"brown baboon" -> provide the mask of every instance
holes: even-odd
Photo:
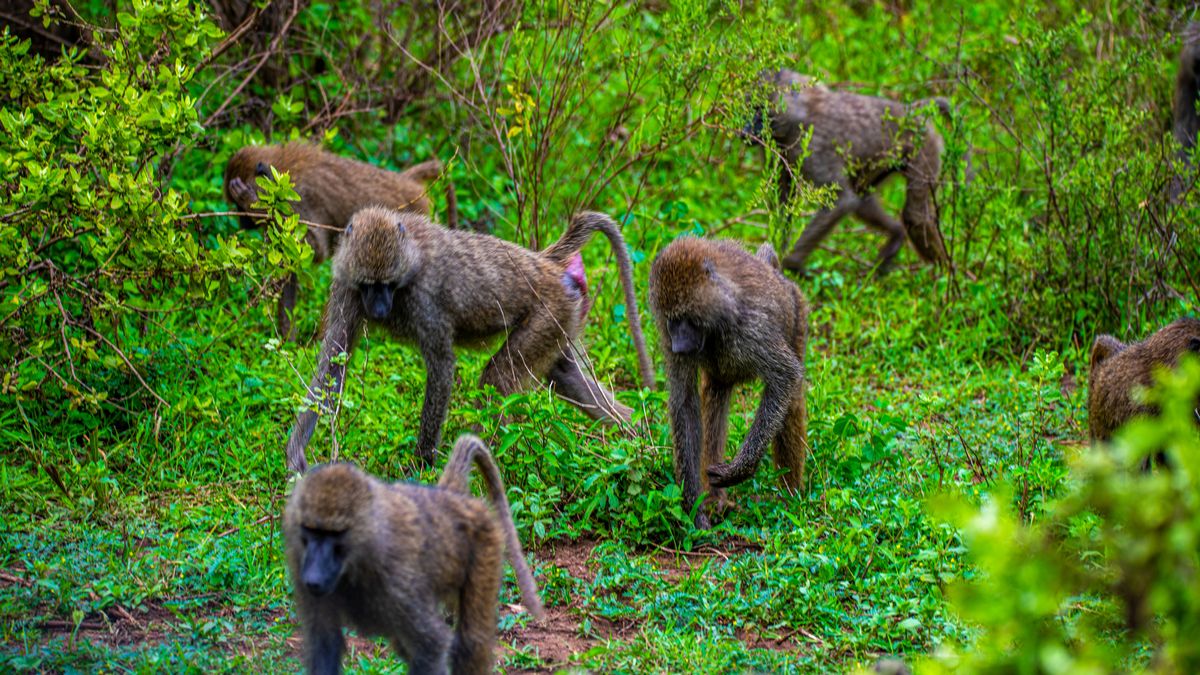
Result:
[[[886,273],[907,237],[924,260],[937,263],[948,262],[934,202],[934,191],[941,169],[942,139],[930,123],[914,117],[931,102],[948,118],[951,111],[949,102],[940,97],[907,105],[888,99],[835,91],[791,70],[781,70],[765,78],[780,97],[779,103],[767,111],[770,132],[783,158],[779,179],[780,200],[785,203],[792,197],[795,172],[817,186],[832,185],[838,188],[835,205],[819,212],[804,229],[782,264],[788,270],[803,272],[808,257],[844,216],[853,214],[869,226],[889,236],[876,262],[878,273]],[[907,190],[901,224],[885,211],[873,190],[896,171],[905,177]],[[749,140],[762,139],[766,131],[762,112],[758,112],[742,132]],[[811,128],[811,139],[804,143]]]
[[[1182,146],[1178,153],[1179,158],[1183,161],[1190,175],[1192,167],[1191,157],[1200,129],[1200,117],[1197,113],[1197,104],[1200,100],[1200,23],[1190,22],[1184,30],[1174,94],[1172,131],[1175,139]],[[1173,200],[1178,198],[1194,180],[1191,176],[1177,176],[1171,180],[1170,196]]]
[[[1192,318],[1181,318],[1168,325],[1141,342],[1126,345],[1110,335],[1100,335],[1094,341],[1090,358],[1088,406],[1090,436],[1093,441],[1108,441],[1117,429],[1136,415],[1157,413],[1154,407],[1137,402],[1133,392],[1140,387],[1150,387],[1153,383],[1153,372],[1160,368],[1175,368],[1180,356],[1187,352],[1200,353],[1200,320]]]
[[[480,439],[464,435],[458,440],[437,488],[405,483],[388,484],[348,464],[336,463],[316,468],[299,482],[287,503],[284,516],[285,545],[298,616],[304,636],[304,662],[308,673],[340,673],[344,646],[343,625],[348,624],[366,636],[384,636],[413,673],[491,673],[497,620],[497,602],[505,550],[513,567],[527,611],[537,620],[544,615],[534,580],[524,558],[496,463]],[[481,469],[495,513],[469,493],[468,479],[473,463]],[[442,614],[445,608],[457,616],[453,632]]]
[[[754,257],[732,242],[684,237],[675,241],[658,254],[650,270],[649,301],[661,338],[666,368],[677,481],[681,482],[684,508],[691,511],[702,491],[717,488],[709,497],[722,504],[724,488],[751,478],[768,444],[774,441],[775,465],[787,470],[782,479],[790,491],[802,486],[807,451],[805,351],[808,333],[808,305],[796,285],[781,275],[773,249],[765,243]],[[730,399],[735,384],[755,379],[763,380],[764,392],[748,433],[734,461],[724,464]],[[711,522],[701,507],[695,518],[696,527],[707,528]]]
[[[432,462],[448,409],[456,361],[454,345],[482,347],[495,335],[508,335],[485,369],[481,383],[493,385],[504,396],[546,380],[558,394],[593,418],[616,423],[628,421],[632,411],[581,369],[575,344],[589,300],[579,250],[596,230],[609,238],[618,263],[627,306],[627,314],[645,388],[654,386],[653,368],[644,345],[628,253],[616,223],[602,213],[584,212],[576,215],[559,241],[538,253],[488,235],[441,228],[424,216],[373,207],[357,212],[343,235],[333,263],[333,282],[325,314],[325,333],[309,393],[322,410],[343,387],[344,360],[334,358],[352,350],[365,320],[384,328],[399,340],[416,344],[424,360],[427,374],[417,445],[417,456],[425,463]],[[306,466],[304,451],[317,422],[317,409],[301,412],[287,445],[288,468],[302,472]]]
[[[225,188],[227,199],[243,212],[262,213],[252,207],[258,200],[256,177],[272,177],[271,167],[280,173],[287,172],[301,200],[292,206],[301,220],[317,224],[309,226],[305,238],[314,251],[313,263],[321,263],[333,254],[341,232],[355,211],[365,206],[377,205],[426,214],[431,211],[426,185],[441,175],[442,163],[435,159],[418,164],[402,172],[393,172],[362,162],[342,157],[305,142],[292,142],[284,145],[248,146],[241,149],[229,160],[225,172]],[[277,320],[280,336],[290,340],[293,336],[292,315],[296,300],[297,280],[294,274],[286,280],[279,302]],[[244,228],[258,227],[262,221],[259,217],[239,216]]]

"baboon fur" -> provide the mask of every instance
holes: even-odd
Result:
[[[497,606],[505,550],[513,567],[527,611],[537,620],[544,614],[535,581],[525,561],[496,464],[484,444],[472,435],[459,438],[437,488],[405,483],[387,484],[345,462],[317,467],[298,483],[285,508],[284,531],[287,557],[298,617],[304,637],[304,662],[308,673],[339,673],[344,649],[343,625],[353,626],[361,635],[386,637],[412,673],[491,673],[496,632]],[[468,480],[473,464],[483,474],[494,510],[469,494]],[[452,630],[443,615],[446,610],[457,618]]]
[[[628,320],[645,387],[654,386],[654,371],[644,344],[628,253],[615,222],[601,213],[585,212],[575,215],[561,239],[540,253],[488,235],[439,227],[423,215],[372,207],[356,213],[333,261],[333,282],[325,312],[325,333],[309,393],[322,412],[327,410],[332,398],[342,391],[345,365],[336,355],[351,352],[365,322],[380,326],[397,339],[417,346],[426,365],[425,395],[417,444],[418,459],[431,463],[448,410],[456,363],[455,345],[485,349],[497,335],[507,337],[484,370],[480,384],[491,385],[506,396],[544,380],[553,391],[594,418],[614,423],[628,422],[633,411],[619,402],[581,367],[576,342],[589,301],[579,251],[594,231],[602,231],[612,244],[625,293]],[[309,408],[298,417],[287,446],[288,468],[303,472],[307,464],[304,453],[319,412]]]
[[[754,257],[735,242],[684,237],[676,240],[659,253],[651,267],[648,299],[657,326],[666,363],[669,408],[675,453],[675,474],[682,487],[683,507],[690,512],[704,491],[719,505],[724,503],[724,488],[751,478],[768,444],[774,442],[775,466],[786,470],[781,479],[790,491],[803,486],[807,441],[805,353],[808,334],[808,304],[796,285],[781,274],[774,251],[765,243]],[[730,403],[734,385],[757,379],[764,381],[763,395],[749,430],[733,462],[724,463]],[[707,528],[711,522],[703,507],[698,509],[695,519],[696,527]]]
[[[262,212],[252,206],[258,201],[256,178],[260,176],[271,177],[271,167],[280,173],[288,173],[300,200],[292,205],[299,218],[315,225],[309,225],[305,237],[313,250],[313,262],[319,264],[331,257],[336,248],[342,230],[356,211],[365,206],[378,205],[429,215],[431,208],[427,185],[442,173],[442,163],[435,159],[418,164],[402,172],[389,171],[367,163],[339,156],[307,142],[291,142],[283,145],[246,146],[237,151],[226,165],[224,182],[227,199],[241,211],[259,215],[238,217],[244,228],[260,226]],[[281,337],[293,339],[292,315],[296,300],[297,282],[294,274],[285,281],[277,312],[277,326]]]
[[[942,138],[930,123],[919,118],[907,122],[932,102],[947,119],[951,112],[950,103],[941,97],[908,105],[889,99],[836,91],[813,82],[809,77],[785,69],[766,76],[767,83],[779,97],[778,105],[768,111],[769,131],[784,159],[779,180],[780,200],[785,203],[792,197],[795,171],[816,186],[834,185],[839,189],[833,206],[820,211],[807,225],[782,263],[786,269],[802,272],[809,256],[844,216],[852,214],[889,237],[878,255],[877,272],[887,272],[907,237],[924,260],[936,263],[948,263],[933,196],[941,171]],[[894,172],[906,178],[906,195],[901,224],[884,210],[874,189]],[[753,139],[765,133],[760,112],[744,132]],[[802,158],[809,129],[808,155]]]
[[[1088,406],[1090,436],[1093,441],[1109,441],[1117,429],[1135,416],[1157,414],[1155,407],[1137,402],[1134,397],[1134,390],[1151,387],[1154,382],[1153,374],[1156,369],[1170,369],[1176,366],[1180,356],[1186,352],[1200,352],[1200,320],[1192,318],[1181,318],[1166,326],[1143,341],[1130,344],[1123,343],[1111,335],[1101,335],[1096,338],[1091,349],[1089,381]]]
[[[1184,163],[1189,175],[1183,176],[1174,176],[1171,183],[1170,195],[1173,200],[1177,199],[1195,179],[1191,175],[1193,166],[1191,158],[1200,128],[1200,118],[1197,114],[1197,104],[1200,99],[1200,23],[1190,22],[1184,29],[1174,93],[1172,134],[1181,147],[1177,154]]]

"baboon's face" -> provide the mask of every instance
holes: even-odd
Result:
[[[302,526],[301,544],[304,548],[299,581],[307,592],[316,597],[321,597],[329,594],[335,589],[345,567],[347,552],[346,539],[347,531],[338,532],[321,530]]]
[[[688,318],[668,319],[667,325],[672,353],[683,355],[696,355],[702,351],[705,343],[705,333],[698,325]]]
[[[395,295],[411,278],[420,263],[420,247],[406,226],[406,222],[425,217],[412,214],[400,213],[379,207],[368,207],[356,213],[341,236],[339,248],[334,259],[334,277],[352,285],[360,296],[365,315],[370,320],[381,321],[391,317]]]
[[[748,145],[756,145],[762,142],[763,135],[765,124],[763,111],[760,109],[755,111],[739,133],[743,141]]]
[[[382,320],[390,316],[392,309],[392,299],[396,290],[396,284],[386,282],[362,283],[359,288],[365,312],[371,320]]]

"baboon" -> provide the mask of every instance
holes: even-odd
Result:
[[[891,657],[884,657],[877,660],[873,666],[872,671],[878,675],[912,675],[912,671],[902,659]]]
[[[771,245],[763,244],[754,257],[733,242],[684,237],[676,240],[659,253],[650,268],[649,303],[659,331],[666,366],[676,477],[682,486],[684,509],[692,511],[701,492],[715,488],[709,496],[719,504],[724,504],[724,488],[751,478],[768,444],[774,441],[775,464],[786,471],[782,479],[789,491],[801,488],[807,451],[805,351],[808,333],[808,304],[795,284],[783,276]],[[734,385],[759,378],[765,386],[750,429],[734,461],[724,464],[729,408]],[[697,527],[707,529],[711,522],[702,507],[694,518]]]
[[[535,582],[522,552],[497,466],[484,444],[474,436],[460,436],[437,487],[400,483],[390,485],[345,462],[317,467],[297,484],[284,512],[285,546],[297,613],[304,636],[304,663],[308,673],[340,673],[344,641],[342,627],[348,624],[366,636],[384,636],[413,673],[491,673],[497,620],[497,602],[505,550],[514,570],[526,610],[539,621],[544,613]],[[470,495],[468,484],[472,464],[479,467],[495,510]],[[443,608],[458,618],[452,632],[444,617]]]
[[[1110,440],[1117,429],[1136,415],[1158,413],[1154,407],[1138,402],[1134,399],[1134,391],[1140,387],[1150,387],[1153,383],[1153,372],[1158,368],[1168,369],[1176,367],[1180,356],[1186,352],[1200,353],[1200,320],[1192,318],[1181,318],[1166,326],[1143,341],[1126,345],[1109,334],[1096,337],[1091,350],[1088,401],[1089,429],[1092,442]]]
[[[380,205],[402,210],[428,214],[431,207],[426,185],[442,173],[442,163],[436,159],[423,162],[398,173],[337,155],[307,142],[292,142],[284,145],[248,146],[237,151],[227,164],[224,179],[227,199],[243,212],[262,214],[252,206],[258,201],[256,178],[261,177],[272,178],[271,167],[280,173],[287,172],[301,200],[292,206],[300,219],[317,225],[309,225],[305,238],[314,251],[313,262],[319,264],[333,255],[341,232],[355,211],[365,206]],[[296,300],[297,280],[293,273],[285,282],[278,305],[277,324],[280,336],[290,340],[293,336],[292,316]],[[263,222],[260,217],[242,215],[238,217],[243,228],[255,228]],[[452,187],[447,187],[448,201],[453,202]]]
[[[1185,191],[1192,181],[1192,166],[1191,157],[1200,129],[1200,118],[1197,114],[1197,104],[1200,99],[1200,23],[1190,22],[1183,32],[1183,38],[1175,87],[1173,106],[1173,120],[1172,131],[1175,139],[1182,147],[1177,153],[1188,171],[1188,176],[1174,176],[1171,182],[1170,197],[1174,201]]]
[[[948,262],[934,202],[934,191],[941,169],[942,139],[932,125],[919,118],[920,111],[932,102],[947,119],[952,112],[948,100],[935,98],[908,105],[888,99],[835,91],[813,82],[811,78],[786,69],[764,77],[780,101],[766,111],[770,129],[765,129],[763,111],[757,112],[741,133],[753,143],[769,131],[783,157],[778,186],[781,202],[787,203],[792,197],[795,171],[815,186],[834,185],[838,190],[834,205],[819,212],[804,229],[782,264],[786,269],[803,273],[808,257],[844,216],[853,214],[869,226],[886,234],[888,238],[879,253],[875,270],[881,274],[889,270],[907,236],[923,259],[936,263]],[[907,189],[901,224],[885,211],[873,190],[893,173],[904,175]],[[811,140],[804,144],[811,128]]]
[[[631,333],[638,354],[643,386],[653,388],[654,374],[642,334],[628,253],[616,223],[602,213],[582,212],[573,217],[562,238],[539,254],[489,235],[441,228],[424,216],[374,206],[355,213],[333,261],[333,282],[325,313],[325,331],[315,375],[309,388],[311,398],[323,412],[343,386],[345,361],[334,357],[352,350],[365,321],[383,327],[398,339],[418,346],[426,367],[425,392],[417,444],[417,457],[426,464],[432,462],[448,410],[456,362],[454,346],[483,347],[493,336],[506,335],[506,340],[485,368],[480,383],[493,385],[503,395],[509,395],[537,381],[547,381],[559,395],[593,418],[616,423],[629,421],[632,411],[581,369],[575,343],[588,302],[579,250],[596,230],[609,238],[619,266]],[[306,466],[304,451],[316,424],[319,411],[310,408],[299,415],[287,445],[288,467],[302,472]]]

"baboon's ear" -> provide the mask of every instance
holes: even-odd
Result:
[[[271,174],[269,166],[263,162],[259,161],[256,165],[255,174],[259,177],[270,177]]]
[[[1095,340],[1091,351],[1090,362],[1092,368],[1094,368],[1108,358],[1124,349],[1126,345],[1110,335],[1100,335]]]
[[[1187,346],[1187,350],[1194,353],[1200,353],[1200,338],[1196,337],[1192,337],[1188,339]]]

